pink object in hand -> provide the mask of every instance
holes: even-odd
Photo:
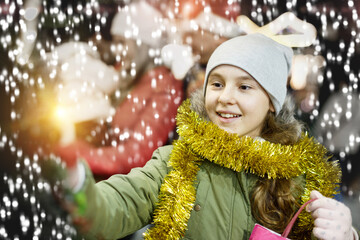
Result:
[[[287,239],[289,238],[283,237],[279,234],[269,229],[258,224],[255,224],[254,228],[250,237],[249,240],[261,240],[259,239],[268,240],[280,240]]]

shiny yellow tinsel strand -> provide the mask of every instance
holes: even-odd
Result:
[[[203,120],[194,112],[190,110],[190,103],[187,99],[179,109],[177,117],[178,132],[181,139],[175,143],[169,162],[175,168],[165,179],[160,191],[158,207],[155,211],[154,218],[155,227],[149,230],[145,239],[177,239],[182,238],[187,228],[187,223],[197,194],[193,186],[201,161],[205,159],[238,172],[247,171],[262,177],[273,178],[291,178],[305,173],[306,183],[304,193],[301,197],[301,203],[308,201],[311,190],[320,190],[326,196],[330,197],[337,193],[335,184],[340,182],[340,170],[336,162],[329,162],[326,157],[327,151],[323,146],[304,134],[299,142],[294,145],[286,145],[276,144],[265,141],[257,141],[249,137],[240,137],[235,134],[230,134],[218,128],[215,124]],[[309,213],[302,212],[293,230],[293,236],[302,236],[302,239],[310,239],[311,235],[303,235],[304,231],[310,233],[313,226],[312,219]]]
[[[320,190],[323,195],[327,197],[332,197],[338,193],[341,176],[341,171],[338,165],[338,162],[332,161],[328,161],[328,158],[317,158],[314,162],[310,161],[305,161],[303,167],[308,170],[306,173],[306,182],[304,192],[301,198],[301,204],[303,204],[310,199],[310,192],[313,190]],[[301,236],[302,232],[306,232],[310,233],[313,228],[313,220],[310,214],[304,211],[299,215],[298,221],[293,230],[291,237],[294,239],[300,239],[296,236]],[[311,234],[302,237],[301,239],[312,239]]]
[[[335,184],[340,182],[341,174],[337,162],[329,162],[325,157],[328,151],[320,144],[315,142],[313,138],[309,138],[305,133],[297,144],[289,146],[267,142],[254,141],[254,139],[247,137],[240,137],[234,134],[230,134],[218,128],[215,124],[201,120],[199,116],[194,112],[189,111],[190,103],[183,104],[184,109],[180,109],[181,117],[177,119],[179,125],[184,127],[179,128],[179,135],[183,137],[193,148],[199,154],[210,161],[238,172],[243,170],[248,171],[261,177],[276,178],[289,178],[305,174],[306,180],[306,184],[304,194],[301,198],[302,204],[309,200],[309,195],[312,190],[320,190],[325,196],[330,197],[334,196],[337,192]],[[298,225],[294,227],[294,233],[304,231],[310,232],[313,227],[311,215],[304,211],[299,217]],[[219,153],[219,149],[223,149],[223,151]]]
[[[155,226],[147,231],[144,235],[145,239],[178,239],[182,238],[187,228],[187,223],[190,217],[191,210],[195,201],[196,192],[193,184],[199,169],[198,165],[202,159],[196,159],[185,145],[180,141],[175,141],[173,150],[169,161],[173,169],[165,178],[160,190],[158,205],[154,212],[154,222]]]

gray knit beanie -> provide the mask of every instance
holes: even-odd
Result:
[[[204,95],[205,97],[208,78],[211,71],[216,67],[223,64],[239,67],[251,75],[268,93],[277,114],[280,112],[286,96],[287,90],[287,80],[291,66],[293,53],[292,49],[281,44],[259,33],[242,36],[238,36],[227,41],[218,46],[209,59],[206,69],[204,87]]]

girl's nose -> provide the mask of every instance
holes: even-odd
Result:
[[[220,94],[219,99],[218,97],[218,102],[224,104],[235,104],[236,101],[235,96],[235,89],[233,87],[227,86],[226,86]]]

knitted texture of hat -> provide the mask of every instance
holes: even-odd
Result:
[[[277,114],[280,112],[286,96],[287,88],[287,79],[290,71],[293,53],[292,49],[281,44],[269,38],[262,34],[257,33],[233,38],[225,42],[218,46],[209,59],[206,69],[204,87],[204,96],[206,93],[206,87],[209,75],[212,70],[218,66],[223,65],[230,65],[238,67],[250,74],[268,93]]]

